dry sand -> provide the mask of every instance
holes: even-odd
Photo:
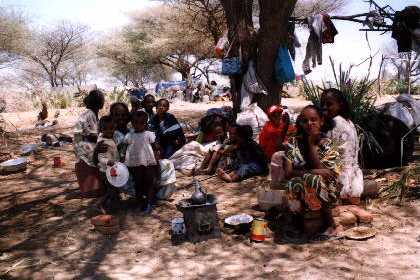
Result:
[[[0,200],[0,279],[221,279],[420,279],[420,244],[416,239],[420,234],[420,201],[407,201],[401,206],[382,203],[375,201],[366,203],[375,216],[373,225],[379,231],[375,238],[365,241],[336,240],[301,245],[281,244],[276,243],[272,231],[266,243],[250,243],[247,237],[223,233],[221,239],[194,244],[187,243],[177,246],[171,245],[169,233],[170,219],[180,216],[175,206],[179,200],[190,196],[192,189],[180,189],[169,202],[165,202],[148,217],[142,217],[129,210],[123,211],[120,217],[122,224],[121,232],[113,236],[103,236],[92,229],[90,218],[98,213],[92,205],[94,200],[80,198],[73,170],[75,159],[70,145],[59,150],[44,149],[30,158],[30,163],[26,172],[1,177]],[[219,179],[213,178],[203,183],[204,188],[218,197],[218,216],[222,219],[232,214],[241,213],[263,216],[262,212],[255,210],[256,200],[256,187],[267,184],[266,178],[256,178],[233,184],[222,183]],[[197,119],[208,106],[173,105],[173,112],[181,119]],[[9,139],[7,150],[16,152],[20,144],[36,142],[42,131],[22,133],[19,138]],[[60,121],[64,127],[73,123],[77,115],[75,111],[62,115]],[[30,124],[31,113],[25,113],[16,119],[18,126]],[[60,155],[65,163],[63,168],[52,168],[53,155]],[[191,179],[179,175],[177,183],[179,187],[187,185]],[[70,128],[57,130],[61,132],[72,132]]]

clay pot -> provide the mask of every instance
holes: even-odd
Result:
[[[112,227],[120,224],[117,218],[111,215],[100,215],[93,217],[91,220],[92,226],[93,224],[96,228],[97,226]]]
[[[373,220],[373,215],[367,211],[357,206],[351,205],[350,205],[346,208],[350,211],[355,215],[356,215],[360,223],[371,223]]]
[[[324,224],[323,217],[321,211],[313,211],[305,214],[304,217],[303,224],[304,232],[309,235],[315,235],[315,234],[320,232]]]
[[[357,217],[351,212],[347,211],[342,213],[341,213],[338,218],[339,225],[340,224],[344,226],[353,225],[357,223]]]
[[[378,183],[374,180],[364,180],[364,189],[362,195],[362,197],[372,198],[376,198],[377,197],[379,192],[379,188]]]

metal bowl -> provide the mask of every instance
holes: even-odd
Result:
[[[14,159],[13,159],[0,163],[0,171],[3,172],[7,173],[12,172],[16,172],[21,171],[26,169],[27,163],[27,159],[24,157],[19,157]]]
[[[20,149],[20,153],[22,156],[26,156],[37,151],[38,145],[36,144],[24,144],[26,145],[22,145]]]
[[[239,215],[235,215],[227,217],[224,221],[224,227],[231,230],[236,233],[245,233],[249,231],[253,220],[253,217],[247,214],[237,214]]]

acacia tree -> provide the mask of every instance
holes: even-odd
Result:
[[[68,63],[75,62],[77,57],[79,57],[85,51],[86,43],[87,27],[80,25],[75,25],[67,22],[63,22],[50,29],[45,29],[33,32],[30,42],[21,53],[24,58],[38,68],[40,73],[44,74],[46,79],[51,87],[63,86],[65,81]]]
[[[192,69],[197,69],[203,74],[208,76],[208,71],[201,68],[203,59],[211,57],[214,44],[214,40],[211,36],[207,36],[202,32],[197,32],[198,28],[191,28],[191,24],[186,20],[195,21],[192,17],[191,11],[180,6],[174,9],[173,2],[158,9],[150,10],[145,13],[137,14],[132,17],[132,23],[129,27],[132,33],[146,33],[148,41],[146,46],[149,50],[150,56],[154,58],[155,63],[166,66],[180,73],[183,80],[192,81],[191,75]]]
[[[396,74],[395,78],[399,80],[399,81],[403,81],[407,87],[410,82],[410,85],[417,84],[420,80],[420,53],[412,52],[406,53],[401,53],[394,55],[389,56],[391,57],[386,57],[389,63],[388,64],[394,70]]]
[[[21,48],[24,44],[27,29],[25,20],[20,14],[13,10],[4,7],[0,7],[0,67],[6,67],[12,62],[18,59]]]
[[[97,55],[104,59],[105,65],[104,63],[105,68],[110,69],[112,76],[121,82],[125,86],[129,85],[129,83],[137,87],[154,78],[161,78],[157,75],[160,71],[161,67],[155,63],[154,59],[147,45],[149,41],[147,38],[146,33],[140,30],[132,29],[127,27],[123,30],[110,36],[104,40],[107,43],[102,44],[97,47]]]

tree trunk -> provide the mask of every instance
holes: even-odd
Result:
[[[274,76],[274,67],[277,51],[280,45],[287,43],[287,28],[288,20],[291,15],[296,4],[296,0],[283,0],[279,1],[269,0],[259,0],[260,10],[260,27],[257,38],[252,34],[252,1],[221,0],[225,13],[229,30],[229,41],[232,42],[235,38],[239,39],[237,44],[233,46],[230,56],[238,56],[240,47],[242,52],[243,70],[246,71],[249,59],[256,59],[256,69],[258,74],[268,91],[268,96],[255,96],[255,99],[261,108],[265,110],[270,106],[274,104],[280,104],[282,85],[277,83]],[[241,100],[240,91],[243,79],[243,75],[231,76],[231,88],[233,97],[234,109],[238,113]]]
[[[231,57],[238,57],[240,53],[239,49],[241,49],[243,55],[242,59],[243,65],[243,70],[246,71],[249,55],[248,55],[250,47],[247,41],[251,37],[250,32],[253,28],[252,15],[252,8],[253,0],[247,0],[241,1],[233,0],[221,0],[227,21],[229,42],[232,44],[230,53],[228,55]],[[240,111],[241,95],[240,91],[243,79],[243,75],[236,75],[230,77],[232,99],[233,99],[233,109],[235,114]]]
[[[260,24],[260,28],[258,40],[258,51],[256,69],[259,76],[268,91],[268,95],[261,95],[256,98],[258,104],[263,110],[267,110],[272,105],[279,105],[281,102],[281,93],[283,85],[278,83],[274,76],[274,68],[277,52],[279,47],[287,44],[287,40],[288,36],[287,31],[288,20],[293,11],[296,1],[297,0],[285,0],[281,1],[263,0],[259,0],[260,10],[260,16],[259,20]]]

